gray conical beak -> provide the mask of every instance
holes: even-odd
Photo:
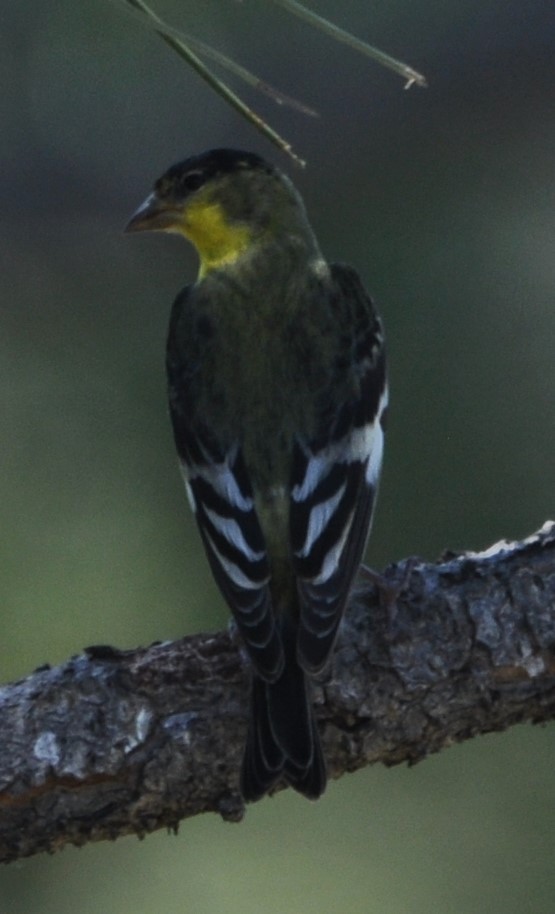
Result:
[[[124,232],[128,233],[144,231],[170,231],[175,230],[179,223],[181,214],[177,208],[159,199],[156,193],[152,193],[137,209],[125,227]]]

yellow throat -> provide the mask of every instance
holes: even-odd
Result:
[[[251,245],[253,238],[251,229],[245,224],[231,222],[227,219],[223,209],[218,203],[197,201],[190,203],[183,214],[183,220],[177,228],[195,247],[200,257],[199,279],[201,279],[211,270],[234,263]]]

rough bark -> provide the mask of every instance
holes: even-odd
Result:
[[[36,853],[132,833],[142,835],[162,827],[176,828],[182,818],[213,810],[228,820],[239,821],[245,812],[236,781],[245,734],[249,666],[230,633],[216,633],[124,652],[96,646],[56,668],[40,668],[22,681],[0,688],[0,859],[5,862]],[[416,761],[455,742],[524,721],[543,722],[555,716],[555,523],[551,522],[521,543],[498,543],[485,552],[446,556],[436,565],[413,559],[388,568],[384,574],[393,585],[404,587],[395,600],[380,600],[371,577],[361,572],[347,612],[330,670],[314,686],[314,698],[331,777],[380,761],[388,765]]]

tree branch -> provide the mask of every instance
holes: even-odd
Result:
[[[0,688],[0,859],[6,862],[41,851],[134,833],[141,835],[162,827],[176,828],[182,818],[213,810],[228,820],[240,821],[244,809],[237,782],[246,724],[248,665],[231,635],[218,632],[126,652],[96,647],[54,669],[41,668],[22,681]],[[485,552],[446,556],[437,565],[409,559],[385,571],[392,584],[406,584],[392,607],[380,603],[373,583],[361,572],[341,632],[330,671],[314,686],[314,698],[331,777],[380,761],[388,765],[416,761],[455,742],[524,721],[543,722],[555,716],[555,522],[520,543],[500,543]]]

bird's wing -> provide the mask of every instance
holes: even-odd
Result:
[[[351,585],[361,560],[370,526],[381,466],[387,397],[384,342],[380,321],[355,271],[338,264],[331,266],[335,289],[333,305],[334,315],[342,342],[329,395],[322,404],[318,434],[310,441],[297,436],[294,453],[290,511],[290,536],[301,604],[298,644],[299,663],[308,671],[316,672],[324,665],[331,651]],[[336,390],[346,391],[338,405]]]
[[[269,586],[269,565],[264,537],[256,514],[253,492],[238,442],[221,444],[198,417],[193,423],[196,363],[179,344],[176,315],[182,310],[187,290],[177,300],[170,326],[166,362],[167,368],[170,412],[175,440],[188,498],[196,519],[214,577],[233,614],[257,673],[265,680],[272,681],[280,674],[283,664],[283,650],[275,627]]]

